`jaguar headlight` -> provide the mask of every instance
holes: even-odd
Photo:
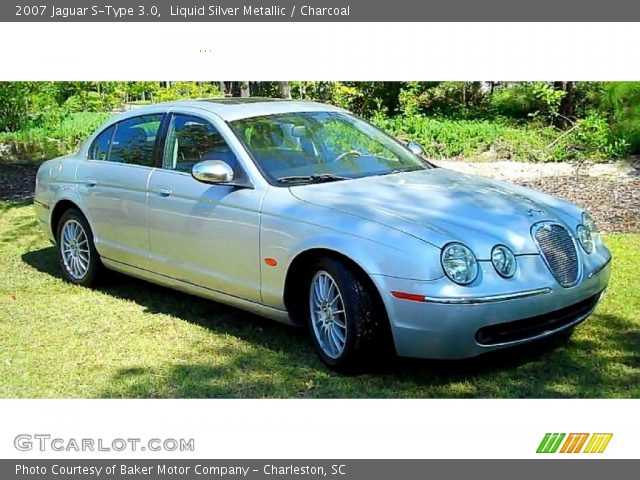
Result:
[[[594,220],[588,213],[584,212],[582,215],[582,222],[576,229],[576,234],[580,244],[586,253],[592,253],[595,249],[596,243],[599,239],[599,233]]]
[[[576,229],[577,237],[584,251],[589,254],[593,252],[594,248],[594,242],[592,238],[591,234],[589,230],[586,226],[581,224]]]
[[[582,216],[582,224],[590,231],[591,235],[594,239],[599,236],[599,231],[596,224],[594,219],[588,213],[584,212]]]
[[[461,285],[465,285],[474,281],[478,274],[478,264],[475,256],[469,248],[460,243],[450,243],[443,248],[441,256],[441,261],[443,269],[446,275],[454,282]]]
[[[507,247],[503,245],[498,245],[493,248],[491,258],[493,265],[498,274],[505,278],[510,278],[515,274],[517,267],[516,258],[512,251]]]

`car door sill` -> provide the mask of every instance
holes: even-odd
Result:
[[[257,315],[262,316],[282,323],[294,325],[287,311],[274,308],[246,299],[197,285],[147,270],[114,260],[105,257],[101,257],[103,264],[108,268],[144,280],[201,297],[215,301],[241,309]]]

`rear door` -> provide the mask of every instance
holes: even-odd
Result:
[[[79,191],[93,229],[96,247],[101,256],[123,263],[141,268],[147,268],[149,250],[147,205],[149,179],[154,168],[157,155],[158,135],[164,114],[153,114],[130,118],[117,123],[103,131],[91,144],[86,160],[79,163],[76,178],[79,183]]]
[[[194,179],[191,175],[192,165],[204,160],[221,160],[233,167],[235,180],[249,183],[246,174],[221,132],[222,125],[215,125],[213,121],[192,114],[172,113],[168,122],[162,167],[153,172],[149,184],[150,269],[161,274],[200,286],[250,300],[260,301],[259,210],[263,193],[253,188],[205,184]]]

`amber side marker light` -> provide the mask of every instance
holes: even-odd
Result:
[[[413,294],[409,293],[396,291],[392,291],[391,293],[394,297],[399,299],[420,302],[425,302],[426,300],[424,295]]]
[[[273,258],[269,257],[264,259],[266,265],[273,267],[277,266],[278,262]]]

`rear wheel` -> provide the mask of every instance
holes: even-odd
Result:
[[[322,258],[314,263],[308,274],[308,321],[311,337],[317,353],[324,363],[336,370],[347,372],[353,372],[363,369],[375,354],[382,355],[386,320],[383,308],[376,308],[376,296],[371,287],[358,274],[342,262],[333,258]]]
[[[63,213],[58,224],[57,236],[58,258],[65,279],[72,283],[87,286],[93,285],[97,279],[103,267],[93,241],[93,236],[88,223],[82,213],[75,209],[69,209]]]

